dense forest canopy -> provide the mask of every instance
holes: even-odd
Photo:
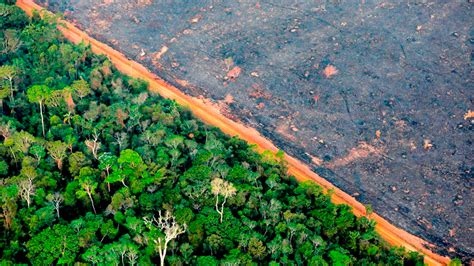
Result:
[[[299,183],[287,174],[285,163],[279,155],[257,153],[254,148],[238,138],[226,136],[218,130],[195,119],[187,109],[148,91],[146,82],[121,75],[105,57],[93,54],[87,45],[70,45],[55,28],[54,18],[34,16],[30,19],[18,7],[0,3],[0,113],[1,237],[1,257],[4,264],[23,263],[39,265],[83,263],[104,265],[153,264],[181,265],[185,264],[204,265],[421,265],[423,258],[418,254],[405,252],[402,248],[392,247],[383,242],[374,230],[374,222],[364,217],[356,218],[347,205],[334,205],[316,184],[308,182]]]

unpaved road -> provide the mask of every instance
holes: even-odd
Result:
[[[49,8],[66,12],[66,17],[96,37],[150,67],[159,75],[191,95],[202,95],[217,102],[228,116],[253,126],[287,152],[311,164],[317,172],[364,203],[371,204],[375,211],[399,226],[438,245],[441,253],[468,259],[474,255],[472,213],[473,167],[473,118],[463,116],[473,109],[472,61],[473,35],[472,4],[465,1],[442,3],[431,1],[416,1],[400,4],[378,1],[346,2],[280,1],[180,1],[124,0],[93,1],[89,0],[66,1],[49,1]]]

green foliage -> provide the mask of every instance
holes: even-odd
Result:
[[[8,163],[3,160],[1,160],[0,163],[0,176],[6,176],[8,173]]]
[[[49,97],[51,93],[51,89],[48,86],[44,85],[34,85],[27,89],[27,96],[29,101],[35,103],[39,102],[43,102]]]
[[[84,155],[84,153],[80,152],[75,152],[70,155],[68,159],[69,163],[69,171],[72,176],[75,176],[79,175],[80,171],[83,167],[91,165],[91,160]]]
[[[36,159],[38,164],[40,163],[41,159],[43,159],[45,156],[46,155],[45,148],[41,145],[34,144],[29,150],[30,154],[32,154]]]
[[[390,247],[380,239],[374,229],[375,223],[364,217],[356,218],[347,205],[334,205],[320,187],[310,182],[299,183],[287,174],[286,164],[281,153],[257,153],[254,147],[235,137],[231,137],[195,119],[190,112],[173,101],[149,95],[146,82],[125,76],[118,72],[104,56],[94,55],[86,45],[71,45],[63,39],[54,24],[55,18],[46,16],[43,20],[36,16],[30,21],[17,7],[4,5],[0,0],[1,47],[8,47],[0,56],[1,143],[0,148],[0,200],[4,235],[0,254],[2,262],[34,265],[73,264],[122,265],[129,264],[150,265],[159,261],[158,240],[169,232],[156,228],[150,231],[143,218],[156,216],[159,209],[170,213],[177,224],[187,225],[186,231],[169,242],[166,263],[174,265],[398,265],[421,263],[423,259],[419,254],[406,252],[399,248]],[[18,181],[31,179],[32,200],[28,209],[23,198],[28,188]]]
[[[79,250],[79,243],[78,238],[72,228],[66,225],[56,224],[51,228],[47,228],[31,238],[26,245],[28,249],[28,253],[27,255],[33,265],[50,265],[54,263],[63,264],[71,264],[76,261],[75,259]]]
[[[21,28],[25,26],[29,21],[29,20],[26,14],[19,8],[13,5],[15,1],[9,0],[4,0],[0,1],[0,27],[1,29],[14,28]]]
[[[456,258],[452,260],[451,260],[449,264],[449,266],[460,266],[462,265],[462,261],[460,259]]]
[[[72,83],[71,87],[73,94],[73,96],[76,96],[80,98],[81,99],[87,96],[92,92],[89,85],[86,81],[81,79],[82,80],[77,80]]]
[[[215,257],[211,256],[199,256],[196,260],[196,265],[199,266],[219,266],[218,261]]]
[[[329,252],[329,256],[330,258],[332,263],[330,264],[337,266],[341,266],[350,265],[351,263],[351,258],[345,254],[347,252],[343,251],[336,250],[332,250]]]

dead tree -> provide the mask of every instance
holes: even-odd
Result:
[[[98,157],[98,150],[100,149],[101,145],[102,144],[98,141],[99,135],[100,134],[94,133],[93,136],[93,140],[89,140],[89,139],[84,142],[93,155],[96,160]]]
[[[149,228],[150,230],[157,229],[161,231],[164,235],[164,237],[159,237],[156,239],[152,239],[157,246],[160,258],[160,265],[163,266],[165,265],[165,260],[168,244],[172,240],[177,238],[178,236],[186,231],[187,225],[179,225],[176,221],[174,216],[168,211],[166,211],[165,215],[162,215],[161,211],[159,211],[159,218],[154,217],[150,218],[146,217],[143,218],[145,223]]]
[[[20,191],[20,197],[26,201],[29,209],[31,202],[31,197],[35,195],[36,188],[34,184],[33,185],[33,181],[31,178],[27,178],[27,179],[20,181],[19,185]]]
[[[61,203],[64,201],[64,197],[59,193],[57,192],[51,195],[48,195],[48,200],[52,205],[56,211],[58,219],[60,218],[60,214],[59,211]]]
[[[223,220],[224,206],[226,202],[227,198],[234,196],[236,193],[236,189],[233,185],[233,184],[219,178],[215,178],[211,183],[212,192],[216,197],[215,207],[217,212],[220,214],[220,222],[222,223]],[[219,195],[223,196],[223,201],[221,202],[219,206]]]

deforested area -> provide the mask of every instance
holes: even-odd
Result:
[[[2,240],[0,244],[2,264],[24,263],[38,265],[83,263],[101,265],[155,264],[180,265],[186,264],[201,265],[286,264],[319,265],[422,265],[422,256],[385,244],[374,230],[374,222],[364,217],[356,218],[347,205],[334,205],[318,185],[307,182],[299,183],[286,173],[285,163],[278,154],[258,153],[244,141],[228,136],[194,118],[189,110],[148,91],[146,83],[119,73],[105,57],[96,55],[85,45],[74,45],[67,42],[56,28],[55,18],[45,14],[42,20],[37,13],[30,19],[16,6],[0,3],[1,48],[0,61],[1,91],[0,156]]]

